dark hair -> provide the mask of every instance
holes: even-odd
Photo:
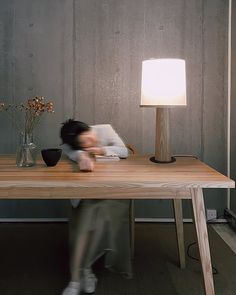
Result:
[[[69,144],[71,148],[76,150],[81,149],[81,148],[77,139],[78,135],[79,135],[82,133],[90,130],[90,128],[86,123],[79,121],[77,121],[73,119],[70,119],[63,123],[62,122],[63,126],[61,128],[60,135],[63,143]]]

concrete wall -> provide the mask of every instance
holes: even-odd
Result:
[[[59,136],[60,123],[68,116],[72,116],[73,112],[73,34],[73,1],[67,0],[23,0],[19,1],[15,0],[0,0],[0,100],[6,101],[19,104],[27,98],[37,95],[42,95],[54,101],[55,105],[55,114],[46,116],[42,120],[35,132],[35,141],[38,146],[38,150],[43,147],[52,147],[56,146],[60,143]],[[59,201],[0,201],[0,217],[35,217],[64,216],[66,213],[66,206],[67,202]],[[4,115],[0,113],[0,152],[3,153],[9,152],[14,154],[18,139],[18,134]]]
[[[127,143],[134,145],[142,153],[154,153],[155,109],[139,108],[140,100],[141,65],[143,59],[154,57],[168,57],[185,58],[187,67],[187,84],[188,106],[182,109],[171,109],[172,154],[194,154],[221,172],[226,173],[226,163],[227,57],[227,30],[228,0],[99,0],[32,0],[15,1],[0,0],[0,67],[0,96],[17,103],[26,97],[38,94],[54,99],[56,110],[55,116],[46,116],[37,131],[37,143],[39,147],[59,145],[58,133],[61,121],[69,117],[73,116],[90,124],[111,123]],[[172,209],[167,201],[138,201],[136,205],[136,216],[141,217],[171,217]],[[0,116],[0,152],[14,152],[16,144],[16,134],[8,122]],[[225,190],[205,192],[206,207],[217,209],[220,215],[226,205]],[[0,214],[19,215],[19,202],[6,202],[1,205]],[[51,209],[51,215],[65,214],[62,203],[46,203]],[[189,202],[184,203],[186,217],[190,216]],[[36,209],[31,201],[33,214],[41,214],[41,210]],[[59,213],[54,211],[55,204],[58,204]],[[14,205],[14,213],[10,207]]]

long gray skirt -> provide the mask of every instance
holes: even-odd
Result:
[[[128,278],[132,277],[131,239],[130,211],[131,200],[82,200],[78,207],[72,209],[72,214],[70,224],[71,263],[73,266],[72,271],[79,271],[84,268],[90,267],[99,257],[105,254],[105,267],[111,270],[119,273]],[[79,245],[87,235],[87,240],[86,245],[83,250],[83,262],[76,265],[75,254],[78,248],[80,248]]]

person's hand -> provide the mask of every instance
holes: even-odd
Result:
[[[81,171],[90,172],[94,170],[94,162],[92,158],[91,158],[87,152],[82,152],[84,153],[81,153],[79,158],[78,160],[78,164],[79,168]]]
[[[89,153],[91,154],[98,155],[104,155],[104,149],[101,147],[88,147],[90,148],[85,148],[84,150]]]

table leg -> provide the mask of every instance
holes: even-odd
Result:
[[[185,255],[184,236],[183,223],[182,204],[182,200],[180,199],[173,199],[174,212],[175,216],[176,234],[177,234],[178,250],[179,254],[180,268],[183,269],[185,268]]]
[[[202,268],[205,288],[205,294],[208,295],[215,295],[212,270],[211,259],[209,245],[208,235],[206,222],[205,211],[204,201],[203,197],[203,193],[201,188],[197,188],[195,189],[191,189],[191,194],[194,217],[197,235],[200,255],[201,259]]]

